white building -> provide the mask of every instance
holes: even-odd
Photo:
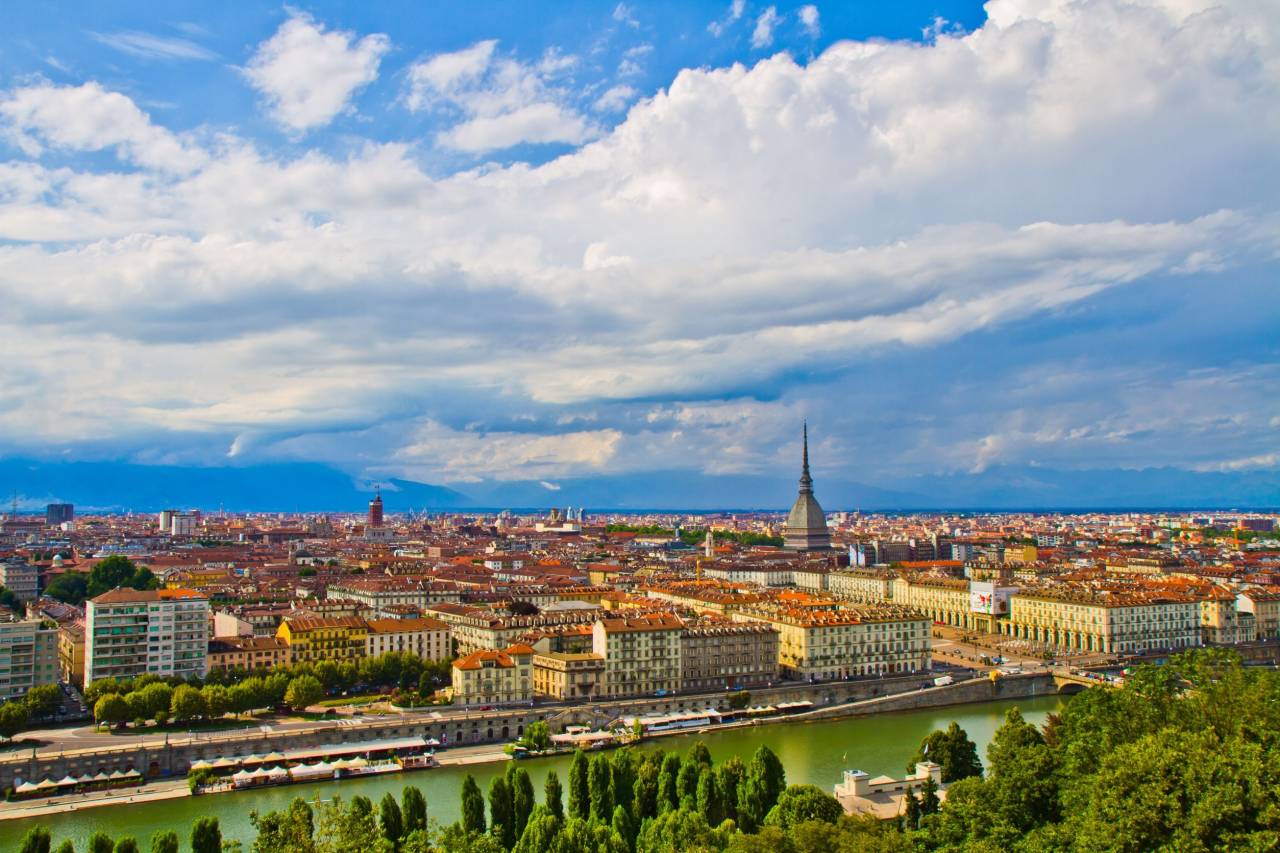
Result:
[[[18,600],[24,603],[35,600],[38,596],[39,567],[22,560],[14,560],[0,562],[0,583],[7,589],[14,593]]]
[[[0,622],[0,699],[7,700],[25,695],[32,687],[56,683],[58,679],[58,630],[56,624],[47,620],[34,619]]]

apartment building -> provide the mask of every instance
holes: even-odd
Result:
[[[1239,593],[1237,597],[1238,612],[1251,614],[1255,623],[1256,640],[1271,640],[1280,639],[1280,588],[1249,588]]]
[[[1133,654],[1155,649],[1180,649],[1202,645],[1200,603],[1193,595],[1174,592],[1137,590],[1133,591],[1096,590],[1083,588],[1022,590],[1010,599],[1010,617],[999,625],[1002,633],[1043,644],[1052,649],[1113,654]]]
[[[39,586],[39,566],[31,564],[22,559],[11,559],[4,561],[0,561],[0,584],[13,593],[18,600],[25,603],[35,600],[38,596]]]
[[[679,618],[669,612],[639,615],[611,617],[598,620],[593,627],[593,652],[605,660],[605,682],[602,695],[609,697],[652,695],[667,695],[680,689],[680,634],[684,626]]]
[[[880,603],[889,601],[892,597],[894,576],[894,572],[871,569],[853,570],[854,571],[832,572],[827,578],[827,592],[845,600],[868,603]]]
[[[741,612],[733,618],[740,620],[755,620],[771,623],[779,632],[779,665],[784,677],[814,680],[840,679],[856,676],[917,672],[928,669],[931,663],[930,621],[911,609],[893,605],[854,605],[819,608],[776,605]]]
[[[706,620],[685,624],[680,633],[679,651],[681,691],[700,692],[722,689],[734,689],[768,684],[778,679],[779,632],[773,625],[761,622],[737,622],[718,620]]]
[[[892,600],[896,604],[912,608],[926,615],[934,622],[971,630],[995,631],[994,619],[991,615],[976,612],[971,608],[970,581],[963,579],[921,575],[905,576],[894,578],[892,585]]]
[[[123,679],[148,673],[163,677],[205,677],[207,670],[209,599],[196,591],[164,589],[143,591],[121,588],[103,594],[87,602],[85,624],[85,676],[87,684],[102,678]]]
[[[530,702],[533,696],[533,649],[526,645],[515,644],[501,650],[478,650],[454,661],[452,668],[452,684],[455,703],[463,705],[493,705]]]
[[[277,631],[277,637],[289,647],[291,660],[295,663],[331,660],[339,662],[363,657],[366,652],[368,625],[363,618],[355,616],[291,616],[284,619]]]
[[[0,621],[0,700],[7,700],[23,696],[33,687],[56,683],[58,679],[58,629],[54,621],[39,619],[15,619],[11,621]]]
[[[85,637],[85,627],[83,621],[76,620],[59,625],[57,643],[58,651],[59,676],[63,680],[76,685],[84,685],[86,644]]]
[[[604,657],[591,652],[536,652],[533,659],[534,694],[561,700],[575,700],[590,701],[599,697],[606,678]]]
[[[277,666],[286,666],[292,663],[291,647],[284,640],[274,637],[233,636],[215,638],[209,641],[208,666],[209,671],[219,670],[240,669],[250,671],[270,669]]]
[[[429,660],[447,660],[453,658],[450,626],[441,620],[426,618],[405,618],[401,619],[367,619],[366,656],[376,656],[393,651],[410,653]]]
[[[452,604],[441,604],[425,609],[431,616],[447,624],[451,630],[455,651],[459,655],[465,655],[475,651],[504,648],[517,642],[520,637],[529,631],[556,626],[593,623],[600,612],[596,607],[577,609],[555,610],[530,616],[504,616],[484,608]]]
[[[1253,618],[1240,619],[1236,596],[1230,589],[1218,586],[1208,591],[1200,601],[1200,620],[1202,635],[1202,642],[1207,645],[1227,645],[1254,641],[1256,637],[1256,624]]]

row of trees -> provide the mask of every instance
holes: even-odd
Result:
[[[330,661],[276,667],[262,674],[234,673],[229,674],[212,673],[204,680],[163,679],[150,674],[120,681],[105,679],[94,682],[85,692],[86,701],[92,705],[96,721],[100,724],[184,722],[283,706],[299,709],[315,703],[332,694],[351,687],[391,688],[407,680],[429,694],[449,666],[448,662],[427,661],[409,652],[388,652],[378,656],[340,664]],[[0,725],[3,721],[3,707],[0,707]]]
[[[286,683],[300,676],[313,676],[328,695],[350,690],[413,689],[430,692],[450,679],[451,660],[431,661],[410,652],[389,651],[380,655],[341,662],[326,660],[315,663],[305,662],[252,671],[239,667],[211,671],[204,679],[161,678],[147,673],[134,679],[101,679],[92,683],[85,691],[86,701],[92,704],[104,695],[116,693],[129,693],[154,682],[163,681],[173,688],[185,683],[195,687],[215,685],[231,688],[249,681],[283,677]]]
[[[191,853],[223,853],[224,848],[220,827],[216,817],[198,818],[191,827],[190,842]],[[53,851],[51,833],[44,826],[37,826],[28,832],[19,844],[18,853],[76,853],[73,841],[65,840]],[[89,853],[142,853],[143,849],[135,837],[126,836],[113,840],[107,833],[97,832],[89,838],[85,850]],[[178,853],[181,844],[178,832],[171,830],[162,830],[153,835],[150,844],[150,853]]]
[[[33,720],[46,719],[54,715],[62,702],[61,688],[57,684],[35,686],[22,697],[9,700],[0,706],[0,734],[7,738],[11,738],[28,727]]]

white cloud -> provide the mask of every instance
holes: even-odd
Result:
[[[613,20],[617,22],[633,28],[639,28],[639,23],[631,7],[623,3],[618,3],[614,9],[612,15]]]
[[[112,48],[139,58],[150,59],[159,59],[212,60],[217,58],[215,53],[188,39],[162,36],[150,33],[135,31],[120,31],[109,33],[89,33],[95,40]]]
[[[806,33],[811,37],[815,38],[819,36],[821,32],[819,11],[815,5],[809,4],[801,7],[798,12],[798,16],[801,24]]]
[[[29,156],[38,156],[44,146],[77,151],[116,150],[123,159],[141,166],[171,172],[185,172],[204,163],[204,154],[195,145],[156,125],[127,96],[105,90],[95,82],[62,87],[46,83],[11,90],[0,96],[0,116],[5,134]]]
[[[443,109],[459,113],[463,119],[437,136],[438,145],[475,154],[504,149],[523,143],[579,143],[593,137],[597,132],[571,102],[572,94],[559,80],[576,66],[577,58],[553,49],[546,52],[538,63],[530,65],[497,53],[497,41],[488,39],[456,52],[439,54],[414,64],[409,70],[405,105],[412,111]]]
[[[757,19],[752,35],[751,43],[754,48],[761,49],[768,47],[773,43],[775,29],[782,19],[774,6],[769,6]]]
[[[304,13],[293,11],[272,37],[260,45],[244,71],[246,78],[264,96],[273,119],[289,131],[301,132],[328,124],[338,115],[349,109],[353,96],[376,79],[381,59],[391,47],[389,37],[374,33],[358,40],[353,32],[326,31],[324,25]]]
[[[745,9],[745,0],[732,0],[725,16],[722,20],[714,21],[708,24],[707,30],[715,37],[721,36],[727,29],[732,24],[738,21],[744,13]]]
[[[594,109],[601,112],[615,112],[623,110],[638,93],[632,86],[620,84],[607,89],[594,103]]]
[[[437,480],[511,475],[540,480],[648,464],[670,453],[731,472],[776,443],[817,396],[748,406],[740,398],[804,392],[809,374],[847,377],[827,395],[845,409],[875,377],[932,348],[1034,335],[1037,320],[1099,310],[1135,287],[1161,287],[1161,307],[1199,299],[1243,268],[1253,281],[1274,281],[1280,217],[1278,22],[1255,10],[1097,1],[1032,9],[993,1],[991,22],[970,34],[940,34],[934,44],[838,42],[805,66],[782,53],[752,66],[685,70],[609,133],[540,167],[520,163],[433,177],[409,146],[367,143],[340,157],[315,150],[282,156],[226,134],[206,150],[153,122],[127,97],[96,85],[20,87],[0,95],[0,126],[18,148],[0,172],[0,438],[7,446],[136,441],[142,447],[205,437],[219,458],[233,445],[240,457],[321,447],[364,465]],[[1215,459],[1250,460],[1274,452],[1274,406],[1265,381],[1223,392],[1224,377],[1181,387],[1187,408],[1134,391],[1160,384],[1158,364],[1141,383],[1110,376],[1108,397],[1092,406],[1042,398],[1055,377],[1030,370],[1025,390],[1002,385],[994,400],[1026,411],[993,429],[984,370],[959,401],[945,385],[906,389],[937,401],[941,427],[906,422],[912,399],[870,407],[931,452],[923,457],[962,469],[1078,447],[1107,460],[1145,448],[1212,447]],[[560,90],[573,66],[558,55],[524,64],[486,42],[414,65],[406,100],[460,118],[441,143],[475,151],[534,139],[583,140],[593,133]],[[65,160],[66,151],[114,149],[129,168]],[[1057,337],[1023,344],[1010,357],[1068,346]],[[724,400],[723,427],[707,423],[705,399]],[[770,425],[734,444],[732,434],[756,416]],[[376,443],[348,439],[391,420]]]

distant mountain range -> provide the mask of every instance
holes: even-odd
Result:
[[[1280,471],[1206,473],[1167,468],[1067,470],[1005,465],[981,472],[911,477],[886,487],[816,475],[816,495],[827,510],[1170,508],[1280,508]],[[0,461],[0,507],[16,494],[23,509],[38,509],[48,502],[68,501],[87,511],[155,511],[166,507],[232,511],[359,512],[365,509],[371,490],[340,470],[319,463],[286,463],[223,467],[157,466],[118,462],[58,462],[12,459]],[[552,483],[533,481],[468,483],[459,489],[398,479],[383,481],[382,494],[388,511],[482,508],[536,508],[580,506],[590,509],[786,509],[795,498],[795,476],[709,475],[684,470],[565,479]]]

